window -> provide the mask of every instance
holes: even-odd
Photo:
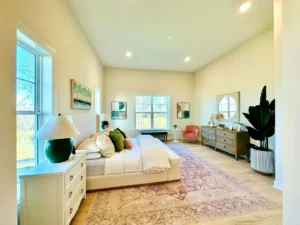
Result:
[[[47,116],[52,114],[52,58],[51,54],[21,32],[18,29],[17,33],[16,58],[16,108],[17,114],[16,118],[17,132],[16,134],[17,138],[17,180],[18,194],[17,199],[19,202],[19,176],[21,175],[29,169],[44,160],[43,141],[33,140],[33,136],[40,126],[48,119]]]
[[[219,113],[223,114],[225,119],[229,119],[233,117],[235,115],[237,108],[235,100],[230,96],[226,96],[222,98],[219,103]]]
[[[136,101],[136,129],[167,129],[171,126],[169,126],[170,122],[170,114],[169,110],[170,100],[169,96],[136,96],[135,103]]]

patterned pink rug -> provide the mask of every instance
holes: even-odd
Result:
[[[181,181],[169,183],[128,188],[124,188],[106,191],[99,191],[96,195],[88,214],[86,224],[87,225],[178,225],[189,224],[207,220],[268,209],[276,207],[275,203],[237,179],[204,160],[179,144],[169,144],[168,146],[177,154],[181,157]]]

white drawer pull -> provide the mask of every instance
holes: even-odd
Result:
[[[69,194],[69,198],[71,198],[73,193],[71,191]]]
[[[70,208],[70,216],[72,214],[73,210],[73,208]]]
[[[85,166],[84,165],[84,163],[81,163],[81,167]]]
[[[81,180],[83,180],[83,178],[85,177],[81,176]]]
[[[74,180],[73,179],[73,175],[70,175],[70,181]]]
[[[84,189],[81,189],[81,193],[85,192],[84,191]]]

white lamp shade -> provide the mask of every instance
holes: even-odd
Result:
[[[70,121],[69,119],[64,116],[52,116],[46,123],[46,124],[41,127],[36,133],[33,138],[35,139],[44,140],[50,140],[61,139],[70,138],[79,135],[80,133]]]
[[[110,117],[106,114],[102,113],[100,117],[100,120],[103,121],[111,121]]]

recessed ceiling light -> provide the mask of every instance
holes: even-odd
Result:
[[[191,59],[192,58],[188,56],[186,57],[185,57],[184,61],[187,62],[189,62]]]
[[[169,36],[168,39],[170,40],[174,37],[171,36]]]
[[[241,13],[243,13],[249,10],[250,9],[252,4],[251,1],[247,1],[245,2],[241,5],[239,10],[240,10]]]
[[[130,52],[126,52],[126,56],[128,57],[132,57],[132,53]]]

